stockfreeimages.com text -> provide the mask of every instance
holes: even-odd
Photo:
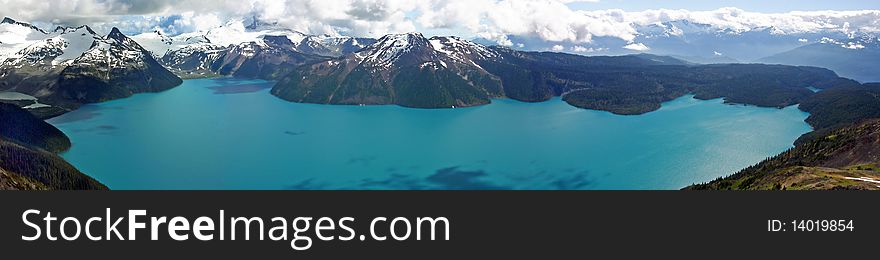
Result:
[[[252,240],[290,241],[290,247],[295,250],[307,250],[313,246],[313,238],[322,241],[349,241],[357,239],[363,241],[370,239],[377,241],[393,240],[398,241],[413,240],[450,240],[450,221],[444,217],[421,217],[413,218],[397,217],[393,218],[379,217],[371,218],[368,235],[357,233],[354,228],[355,219],[351,217],[332,218],[328,217],[297,217],[293,218],[275,217],[265,219],[261,217],[227,217],[224,210],[220,210],[216,217],[201,216],[191,220],[186,217],[150,216],[146,210],[128,210],[126,216],[113,218],[111,209],[107,208],[102,216],[96,216],[85,218],[52,216],[52,212],[30,209],[23,212],[21,221],[30,228],[31,232],[20,237],[25,241],[36,241],[42,239],[53,241],[61,239],[71,241],[85,238],[94,241],[125,240],[132,241],[143,238],[143,232],[149,231],[149,240],[159,240],[167,236],[176,241],[184,241],[194,238],[201,241],[222,240]],[[252,238],[251,231],[257,232]]]

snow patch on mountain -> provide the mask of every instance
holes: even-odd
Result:
[[[273,24],[269,24],[257,21],[249,23],[242,19],[234,19],[221,26],[204,31],[180,34],[175,36],[169,36],[160,31],[140,34],[132,37],[157,57],[179,50],[191,45],[202,46],[212,45],[209,49],[244,47],[252,43],[265,46],[264,37],[284,36],[291,41],[293,49],[304,53],[336,57],[356,51],[374,42],[374,39],[357,38],[342,36],[320,35],[309,35]]]
[[[36,42],[47,38],[48,34],[44,31],[25,23],[18,22],[9,18],[5,18],[0,24],[0,60],[4,59],[5,57],[15,53],[24,48]]]
[[[180,68],[191,59],[195,57],[198,61],[196,65],[192,65],[189,69],[206,71],[211,69],[210,65],[218,59],[228,48],[216,45],[207,43],[205,43],[187,45],[180,49],[168,52],[162,59],[163,63],[173,68]]]
[[[434,49],[445,54],[451,54],[451,51],[447,50],[444,50],[444,47],[446,47],[441,41],[440,39],[431,39],[429,41]]]
[[[26,64],[52,66],[67,66],[75,64],[106,64],[108,68],[123,67],[130,65],[129,63],[142,63],[143,49],[138,43],[124,36],[116,28],[106,37],[100,36],[87,26],[66,28],[59,27],[51,33],[45,34],[43,39],[29,42],[30,44],[14,53],[6,55],[1,65],[20,67]]]
[[[365,49],[362,63],[364,62],[374,67],[389,67],[400,57],[408,53],[416,46],[425,46],[429,44],[420,33],[406,33],[404,34],[390,34],[382,37],[374,44]]]
[[[198,45],[202,46],[209,44],[219,47],[229,47],[250,42],[262,42],[261,38],[266,35],[277,36],[286,36],[294,42],[300,42],[306,35],[291,30],[278,27],[250,26],[246,26],[243,20],[239,19],[228,22],[222,26],[205,31],[185,33],[173,36],[169,36],[158,30],[153,32],[143,33],[130,37],[140,43],[156,57],[163,57],[166,53],[178,50],[191,45]]]
[[[858,39],[838,40],[826,37],[824,37],[818,41],[821,44],[831,44],[836,45],[842,48],[850,49],[855,50],[863,49],[867,46],[864,44],[871,44],[873,41],[870,39]]]
[[[132,45],[110,39],[95,41],[92,47],[71,63],[71,65],[78,66],[93,67],[100,71],[108,73],[107,77],[109,78],[109,72],[116,68],[144,68],[144,53],[140,46]]]
[[[429,39],[429,41],[435,51],[439,52],[453,60],[460,63],[470,64],[478,68],[483,69],[481,66],[476,63],[476,60],[486,60],[498,58],[499,54],[485,46],[453,36],[436,36]]]
[[[141,46],[148,50],[156,57],[161,57],[167,52],[180,49],[190,45],[196,45],[210,43],[210,41],[201,33],[186,33],[174,36],[169,36],[159,30],[151,32],[144,33],[129,37],[141,44]]]
[[[97,40],[103,39],[89,28],[85,26],[75,28],[71,28],[57,29],[51,33],[44,35],[44,39],[30,42],[30,44],[14,53],[6,55],[3,61],[3,65],[13,65],[20,67],[23,62],[34,64],[43,63],[53,66],[63,65],[77,58],[92,47],[93,43]]]
[[[63,51],[63,54],[57,57],[53,60],[53,64],[57,64],[66,61],[75,59],[91,47],[95,40],[99,40],[102,38],[87,28],[79,28],[55,37],[62,40],[66,43],[66,47]]]

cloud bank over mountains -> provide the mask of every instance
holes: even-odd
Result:
[[[221,0],[217,1],[195,0],[164,0],[146,1],[124,0],[82,0],[60,1],[30,0],[0,0],[0,15],[12,17],[23,21],[39,22],[51,25],[74,25],[89,24],[99,30],[109,31],[110,27],[120,27],[124,32],[135,33],[160,29],[169,35],[210,29],[222,25],[231,19],[246,17],[254,17],[309,34],[319,34],[376,37],[386,34],[430,30],[449,30],[487,39],[503,45],[515,45],[510,36],[535,38],[550,42],[588,44],[598,37],[612,37],[631,43],[632,47],[641,49],[644,45],[636,42],[639,27],[666,22],[684,20],[734,32],[744,32],[760,28],[780,34],[822,32],[834,31],[847,34],[880,32],[880,10],[790,12],[786,13],[757,13],[730,7],[709,11],[667,10],[663,9],[634,12],[619,10],[600,10],[596,11],[574,10],[568,4],[574,2],[595,2],[564,0],[384,0]],[[681,33],[679,28],[668,28],[670,34]]]

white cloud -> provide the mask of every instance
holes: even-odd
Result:
[[[578,45],[574,46],[570,49],[574,52],[589,53],[604,51],[609,50],[606,48],[598,48],[586,47]]]
[[[600,0],[556,0],[557,2],[566,3],[566,4],[571,3],[583,3],[588,2],[593,3],[600,2]]]
[[[202,31],[217,27],[223,25],[224,21],[217,15],[213,13],[201,14],[195,14],[195,12],[189,11],[181,14],[181,19],[175,20],[173,23],[177,30],[186,31]]]
[[[841,47],[849,49],[861,49],[865,48],[865,46],[861,44],[857,43],[849,42],[849,43],[842,45],[841,46]]]
[[[631,40],[635,37],[636,30],[620,17],[600,15],[596,15],[586,12],[572,10],[562,2],[556,1],[528,0],[451,0],[449,1],[437,1],[430,5],[423,6],[420,10],[421,19],[419,25],[428,28],[459,26],[478,36],[496,41],[500,43],[508,41],[508,36],[512,35],[534,37],[549,41],[565,42],[591,42],[594,36],[608,36]]]
[[[596,37],[614,37],[630,43],[638,36],[637,27],[678,20],[686,20],[696,23],[707,24],[717,29],[740,31],[771,27],[774,33],[798,33],[823,31],[880,33],[880,10],[850,11],[823,11],[772,13],[750,12],[735,8],[724,8],[708,11],[671,10],[666,9],[631,12],[616,9],[591,11],[573,10],[566,4],[577,2],[596,2],[592,0],[348,0],[155,0],[151,1],[105,0],[48,1],[42,0],[0,0],[0,14],[22,20],[71,25],[91,24],[97,27],[120,26],[132,31],[152,29],[158,27],[178,33],[217,25],[234,18],[252,15],[305,33],[322,34],[340,34],[377,37],[387,33],[414,31],[418,29],[450,29],[489,39],[506,46],[514,46],[510,35],[535,38],[554,42],[579,44],[590,43]],[[669,28],[672,33],[681,33],[682,28]]]
[[[420,24],[426,27],[462,24],[469,30],[477,35],[500,42],[508,41],[507,36],[512,35],[534,37],[548,41],[583,43],[590,43],[594,37],[612,37],[631,42],[638,34],[637,27],[679,20],[687,20],[695,23],[706,24],[718,30],[725,29],[740,32],[761,28],[772,28],[773,33],[805,33],[827,31],[850,33],[857,31],[872,33],[880,33],[880,10],[852,11],[825,11],[774,13],[765,13],[749,12],[735,8],[725,8],[709,11],[669,10],[665,9],[636,12],[628,12],[621,10],[576,11],[557,1],[513,1],[469,0],[467,4],[460,4],[463,0],[444,1],[436,11],[428,11],[423,18],[429,22]],[[683,32],[681,28],[669,28],[672,35],[681,35]]]
[[[562,51],[566,48],[564,46],[560,45],[554,45],[551,50],[556,51]]]
[[[320,1],[302,0],[156,0],[148,1],[108,0],[47,1],[42,0],[0,0],[0,16],[8,16],[19,20],[72,26],[87,24],[100,28],[112,26],[124,27],[130,31],[139,30],[149,30],[158,26],[164,28],[172,25],[178,32],[203,29],[208,26],[220,24],[234,18],[256,16],[265,21],[275,22],[292,29],[315,34],[347,34],[357,36],[377,36],[389,33],[416,31],[415,21],[407,15],[420,5],[429,4],[430,1],[415,2],[403,0],[324,0]],[[171,24],[161,24],[168,19],[175,19]]]
[[[642,52],[650,50],[650,48],[642,43],[632,43],[623,47],[623,48],[631,50],[638,51]]]

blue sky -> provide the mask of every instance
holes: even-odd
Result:
[[[596,3],[589,2],[568,4],[572,9],[587,10],[620,9],[628,11],[639,11],[664,8],[667,9],[685,9],[693,11],[701,11],[712,10],[724,7],[736,7],[744,10],[756,12],[778,12],[801,11],[836,10],[855,10],[880,9],[880,1],[874,0],[847,0],[825,1],[798,1],[758,0],[670,0],[663,1],[638,0],[601,0]]]

